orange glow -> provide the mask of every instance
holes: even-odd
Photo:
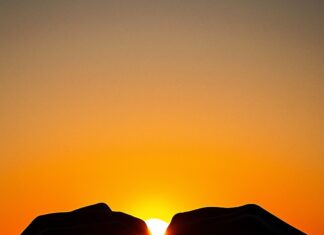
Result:
[[[206,206],[230,207],[255,202],[307,234],[323,234],[324,182],[324,115],[323,16],[319,1],[255,1],[191,1],[95,1],[22,1],[18,4],[8,0],[0,2],[0,187],[0,222],[1,234],[18,235],[36,215],[59,211],[67,211],[97,202],[106,202],[113,210],[125,212],[143,219],[156,218],[169,222],[175,213]]]

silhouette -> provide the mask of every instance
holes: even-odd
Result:
[[[33,220],[31,224],[23,231],[21,235],[95,235],[149,235],[147,227],[144,221],[129,215],[119,212],[113,212],[105,203],[101,203],[93,205],[69,212],[49,214],[40,216]]]
[[[177,214],[173,217],[165,235],[303,235],[304,233],[291,226],[260,207],[256,205],[246,205],[241,207],[229,208],[221,208],[215,207],[203,208],[187,212]],[[101,203],[69,212],[49,214],[40,216],[33,220],[31,224],[23,231],[21,235],[148,235],[150,234],[144,221],[127,214],[112,211],[105,203]]]
[[[203,208],[187,212],[177,214],[173,217],[165,235],[303,235],[304,233],[291,226],[273,215],[257,205],[250,204],[244,206],[232,208],[225,208],[213,207]]]

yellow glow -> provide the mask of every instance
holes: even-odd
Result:
[[[145,220],[155,217],[169,222],[174,214],[206,206],[230,207],[250,203],[256,203],[307,234],[324,234],[323,217],[324,199],[324,65],[324,34],[322,6],[324,1],[259,1],[187,1],[183,5],[181,0],[167,1],[18,1],[0,1],[0,217],[1,234],[18,235],[37,215],[60,211],[68,211],[99,202],[104,202],[115,211],[120,211]]]
[[[160,219],[153,218],[148,220],[147,219],[146,223],[152,235],[164,235],[166,230],[168,226],[168,223]]]

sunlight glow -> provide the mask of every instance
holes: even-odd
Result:
[[[145,221],[152,235],[164,235],[169,224],[162,220],[154,218],[150,219]]]

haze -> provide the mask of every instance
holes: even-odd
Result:
[[[70,210],[104,200],[113,210],[123,211],[143,219],[158,218],[169,221],[175,213],[205,206],[234,206],[250,203],[257,203],[307,234],[323,234],[324,185],[323,108],[324,95],[323,36],[323,1],[316,0],[276,1],[211,1],[207,0],[139,1],[4,1],[0,1],[0,209],[0,226],[3,234],[11,235],[18,234],[39,214]]]

